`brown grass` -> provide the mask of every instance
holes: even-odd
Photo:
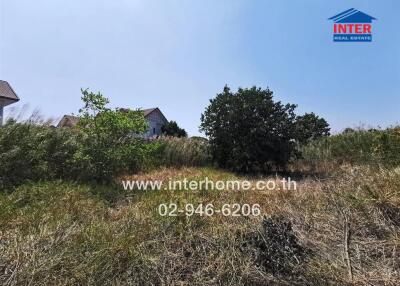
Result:
[[[172,190],[145,192],[125,192],[120,189],[55,182],[21,186],[13,193],[0,195],[0,284],[5,285],[69,285],[73,284],[96,285],[381,285],[400,285],[400,169],[387,169],[371,170],[367,167],[343,166],[326,179],[306,178],[299,182],[297,191],[188,191]],[[195,216],[160,217],[157,211],[158,204],[166,202],[175,202],[182,206],[186,203],[212,203],[219,208],[223,203],[260,204],[265,217],[226,217],[219,215],[208,217]],[[167,169],[125,177],[136,180],[179,178],[202,179],[206,176],[215,180],[239,177],[229,173],[208,168]],[[296,244],[304,250],[301,258],[290,256],[292,245],[284,241],[293,234]],[[268,264],[262,262],[269,255],[274,255],[276,261]],[[260,227],[264,219],[270,229]]]

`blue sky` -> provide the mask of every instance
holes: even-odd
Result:
[[[213,97],[227,84],[233,89],[256,85],[274,90],[276,100],[298,104],[298,114],[313,111],[327,119],[334,132],[349,126],[364,125],[385,127],[400,122],[400,42],[399,23],[400,1],[320,1],[314,0],[292,1],[258,1],[252,0],[210,1],[150,1],[120,0],[116,1],[96,0],[69,1],[51,0],[0,0],[0,79],[9,81],[21,99],[17,107],[29,104],[31,110],[38,107],[45,116],[59,118],[64,114],[77,113],[80,106],[80,88],[89,88],[94,91],[100,91],[110,99],[113,107],[149,108],[159,106],[169,120],[175,120],[192,135],[199,135],[200,115]],[[379,19],[373,23],[373,43],[333,43],[332,38],[332,23],[326,19],[350,8],[355,8]],[[12,110],[8,106],[6,114]]]

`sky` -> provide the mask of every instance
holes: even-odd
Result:
[[[57,119],[66,114],[76,114],[82,105],[80,89],[85,88],[102,93],[111,100],[111,107],[142,108],[159,107],[169,120],[174,120],[192,136],[199,135],[200,116],[213,97],[227,85],[233,89],[255,86],[272,89],[275,100],[298,104],[297,113],[314,112],[329,122],[334,133],[348,127],[364,126],[385,127],[400,123],[400,1],[387,1],[260,0],[190,0],[141,0],[69,0],[0,0],[0,79],[8,81],[21,99],[17,104],[5,108],[5,116],[29,106],[29,110],[39,109],[44,116]],[[378,19],[372,23],[373,41],[369,43],[339,43],[332,40],[333,23],[327,18],[353,7]]]

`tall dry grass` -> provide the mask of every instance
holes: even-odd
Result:
[[[209,145],[208,140],[201,138],[187,138],[169,137],[165,136],[156,140],[161,146],[157,157],[157,161],[156,165],[160,166],[175,167],[205,166],[211,165],[212,160]]]
[[[177,190],[138,192],[125,192],[120,189],[58,182],[23,185],[11,194],[0,194],[0,284],[5,285],[179,285],[400,285],[400,261],[398,253],[400,244],[400,169],[392,169],[343,166],[324,180],[310,178],[299,181],[297,191],[199,191],[188,192]],[[265,217],[226,217],[219,215],[208,217],[192,216],[160,217],[157,211],[158,204],[172,201],[182,206],[186,203],[212,203],[219,208],[223,203],[260,204]],[[191,178],[201,180],[206,176],[212,179],[240,178],[232,174],[207,168],[181,168],[136,175],[135,179]]]
[[[345,163],[356,165],[383,166],[391,167],[400,165],[400,127],[395,127],[384,130],[371,129],[367,130],[359,129],[344,133],[327,137],[312,141],[307,144],[298,147],[301,156],[300,160],[296,160],[293,164],[301,168],[301,166],[316,170],[327,169],[327,171],[331,171],[335,169],[337,165]]]

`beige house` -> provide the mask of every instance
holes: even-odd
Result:
[[[143,110],[145,119],[148,121],[149,128],[147,131],[144,135],[144,137],[148,138],[162,135],[161,127],[167,123],[168,123],[168,121],[159,108],[150,108],[152,109],[147,109]]]
[[[20,100],[10,85],[7,81],[0,80],[0,126],[2,126],[3,122],[3,110],[5,106],[12,104]]]
[[[161,127],[168,122],[168,121],[159,108],[151,108],[142,110],[145,118],[148,122],[149,128],[143,135],[143,137],[148,138],[154,137],[162,135]],[[77,125],[79,118],[75,116],[71,115],[64,115],[56,127],[67,127],[71,128]],[[121,109],[122,111],[128,109]]]

